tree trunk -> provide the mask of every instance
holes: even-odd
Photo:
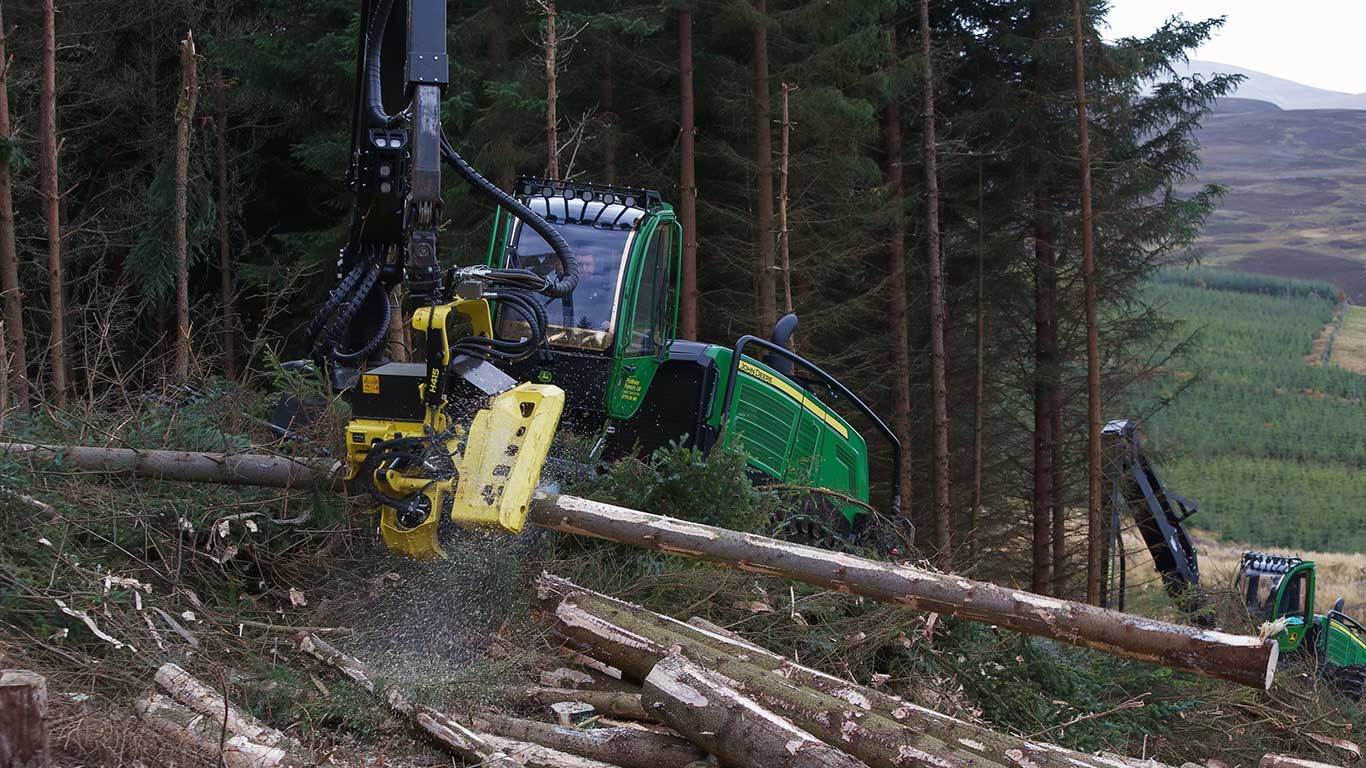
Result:
[[[757,225],[756,238],[759,256],[756,285],[756,293],[759,328],[755,334],[766,339],[777,320],[776,300],[773,185],[771,135],[771,100],[769,90],[769,68],[767,44],[767,23],[766,0],[754,0],[753,54],[754,80],[757,191],[756,195]]]
[[[606,540],[786,578],[874,600],[990,624],[1138,660],[1265,689],[1269,686],[1276,666],[1277,646],[1272,641],[1180,626],[941,573],[843,554],[564,495],[534,498],[528,510],[528,522],[547,529]],[[20,443],[0,443],[0,452],[51,463],[59,454],[64,467],[181,481],[250,484],[281,488],[340,482],[340,462],[323,460],[312,463],[280,457],[77,447],[54,448]]]
[[[705,759],[706,755],[691,743],[681,737],[635,727],[613,727],[571,728],[496,714],[482,714],[471,717],[471,724],[478,732],[542,745],[570,754],[610,763],[625,768],[683,768],[692,762]]]
[[[885,177],[887,182],[893,218],[888,259],[889,291],[888,334],[892,348],[891,386],[893,397],[893,428],[902,449],[900,465],[897,469],[897,477],[890,479],[896,486],[895,498],[901,503],[897,513],[914,521],[912,473],[913,441],[911,431],[911,387],[910,378],[908,296],[906,276],[906,223],[904,213],[904,168],[902,160],[902,131],[899,95],[894,89],[887,105],[884,118],[884,139],[886,159]],[[888,22],[886,30],[888,68],[895,68],[898,62],[895,24]]]
[[[1051,420],[1050,432],[1054,437],[1054,447],[1051,477],[1052,529],[1052,595],[1066,599],[1069,570],[1067,564],[1066,497],[1064,477],[1065,457],[1062,421],[1062,395],[1060,386],[1055,385],[1051,394],[1050,412]]]
[[[1258,768],[1337,768],[1333,764],[1323,763],[1285,755],[1271,754],[1265,754],[1258,763]]]
[[[1033,530],[1032,551],[1033,555],[1032,590],[1039,594],[1048,594],[1050,585],[1050,523],[1052,507],[1053,469],[1055,437],[1052,433],[1052,390],[1056,369],[1056,280],[1051,226],[1047,218],[1050,211],[1046,194],[1040,191],[1034,194],[1034,235],[1035,327],[1033,477],[1032,510]]]
[[[557,106],[557,33],[556,29],[557,13],[555,0],[541,0],[541,7],[546,18],[546,27],[544,39],[546,82],[546,108],[547,178],[558,179],[560,175]]]
[[[191,349],[188,285],[188,233],[187,229],[188,181],[192,127],[198,92],[196,54],[192,33],[188,32],[181,44],[181,91],[176,110],[175,201],[175,254],[177,335],[175,349],[174,378],[179,384],[188,380]]]
[[[682,231],[681,277],[682,283],[680,336],[684,339],[698,339],[698,267],[697,214],[696,149],[695,106],[693,82],[692,20],[691,7],[683,6],[678,14],[679,36],[678,44],[679,59],[681,125],[680,134],[680,222]]]
[[[59,409],[65,407],[68,381],[65,321],[64,279],[61,251],[60,192],[58,176],[55,71],[55,15],[54,0],[42,0],[43,23],[41,52],[42,62],[39,115],[39,136],[41,151],[42,194],[48,231],[48,281],[51,324],[51,336],[48,355],[51,372],[49,401]]]
[[[87,471],[179,481],[289,488],[319,485],[341,487],[342,463],[330,459],[312,460],[266,455],[209,453],[70,446],[53,447],[21,443],[0,443],[0,454],[46,462],[58,461]]]
[[[229,230],[229,186],[227,154],[226,89],[225,76],[221,68],[216,77],[214,90],[217,143],[216,151],[218,196],[217,213],[217,227],[223,331],[223,361],[225,377],[234,382],[238,376],[236,356],[236,318]]]
[[[736,691],[733,682],[677,656],[670,656],[657,663],[645,680],[643,697],[646,707],[657,711],[663,721],[717,757],[722,766],[784,766],[788,768],[868,768],[861,761],[823,742]]]
[[[508,47],[507,18],[508,13],[507,0],[492,0],[489,4],[491,22],[487,40],[486,54],[491,65],[491,71],[495,73],[505,73],[509,57]],[[495,162],[495,183],[506,192],[512,192],[515,181],[516,171],[510,142],[507,136],[501,136],[493,141]]]
[[[931,391],[933,414],[932,431],[935,541],[938,563],[945,568],[952,567],[953,516],[951,504],[949,438],[946,372],[944,275],[940,250],[939,197],[936,161],[937,145],[935,134],[934,80],[928,0],[920,0],[919,9],[924,77],[924,166],[926,189],[926,234],[929,288]]]
[[[46,768],[49,763],[47,695],[45,678],[33,672],[18,670],[2,670],[0,674],[0,768]]]
[[[974,427],[973,466],[973,494],[967,537],[968,561],[976,566],[979,552],[979,534],[978,530],[984,510],[984,487],[983,478],[985,405],[986,297],[984,275],[985,245],[984,167],[980,159],[978,165],[977,255],[975,337]]]
[[[748,571],[774,575],[870,599],[980,622],[1173,668],[1265,689],[1270,685],[1277,658],[1276,644],[1255,638],[1195,629],[1002,587],[957,576],[877,561],[661,516],[569,496],[535,498],[530,506],[528,522],[552,530],[595,537],[680,556],[718,563]]]
[[[8,382],[14,405],[23,413],[29,410],[29,387],[23,317],[23,294],[19,283],[11,177],[9,162],[0,162],[0,289],[3,293],[3,313],[8,355]],[[9,60],[6,43],[6,28],[0,19],[0,141],[13,141],[9,110],[8,89]]]
[[[782,87],[782,120],[780,158],[779,229],[778,237],[780,262],[782,274],[784,302],[784,313],[792,313],[794,309],[792,291],[790,257],[790,232],[788,224],[789,194],[790,140],[792,123],[790,117],[790,94],[797,88],[784,81]]]
[[[617,116],[615,112],[614,85],[615,76],[611,49],[605,45],[603,71],[600,84],[600,119],[603,135],[604,167],[604,177],[607,184],[614,186],[617,182],[617,155],[618,147]]]
[[[1088,437],[1087,467],[1088,471],[1087,562],[1086,572],[1087,602],[1098,606],[1102,601],[1101,556],[1103,531],[1101,474],[1102,470],[1102,415],[1098,319],[1097,314],[1098,289],[1094,254],[1092,198],[1084,56],[1083,9],[1080,0],[1073,0],[1076,84],[1078,105],[1082,260],[1085,289],[1087,348]]]
[[[563,702],[580,702],[591,706],[598,712],[611,718],[646,721],[656,719],[644,711],[640,699],[640,694],[626,691],[585,690],[547,687],[534,687],[526,690],[523,695],[525,699],[547,706]]]

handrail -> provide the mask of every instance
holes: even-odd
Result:
[[[738,340],[733,349],[730,374],[727,382],[720,421],[722,432],[726,429],[734,397],[744,348],[752,344],[797,363],[845,397],[864,415],[868,418],[887,440],[892,450],[891,478],[893,515],[899,514],[901,503],[898,478],[901,464],[902,446],[894,433],[869,405],[834,377],[810,361],[790,350],[760,337],[745,335]]]

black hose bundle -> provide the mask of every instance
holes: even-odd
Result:
[[[401,526],[412,528],[426,520],[431,511],[427,498],[422,492],[435,483],[456,477],[456,468],[444,444],[452,436],[449,431],[440,434],[430,433],[421,437],[396,438],[371,444],[357,477],[367,494],[383,505],[394,508]],[[409,496],[396,496],[386,493],[378,487],[375,478],[380,469],[392,469],[401,473],[410,469],[418,469],[424,478],[429,478],[427,485]]]
[[[400,119],[398,115],[388,115],[384,110],[382,101],[381,46],[393,0],[380,0],[373,12],[367,36],[365,68],[365,89],[367,110],[371,124],[375,127],[390,127],[396,124]]]
[[[380,281],[381,269],[379,247],[372,247],[365,253],[332,291],[323,305],[306,328],[305,334],[314,360],[329,360],[345,364],[355,364],[368,358],[384,343],[389,329],[391,309],[388,293]],[[374,295],[379,305],[377,315],[381,321],[375,333],[355,350],[345,351],[343,347],[351,330],[352,322],[361,308]]]

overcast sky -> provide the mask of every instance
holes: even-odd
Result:
[[[1227,16],[1226,24],[1207,45],[1196,51],[1195,58],[1239,66],[1321,88],[1352,93],[1366,93],[1366,0],[1111,0],[1108,38],[1146,34],[1177,13],[1190,20]]]

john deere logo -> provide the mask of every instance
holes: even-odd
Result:
[[[542,383],[549,383],[552,379],[552,373],[548,370],[542,368],[537,375],[538,381]]]

